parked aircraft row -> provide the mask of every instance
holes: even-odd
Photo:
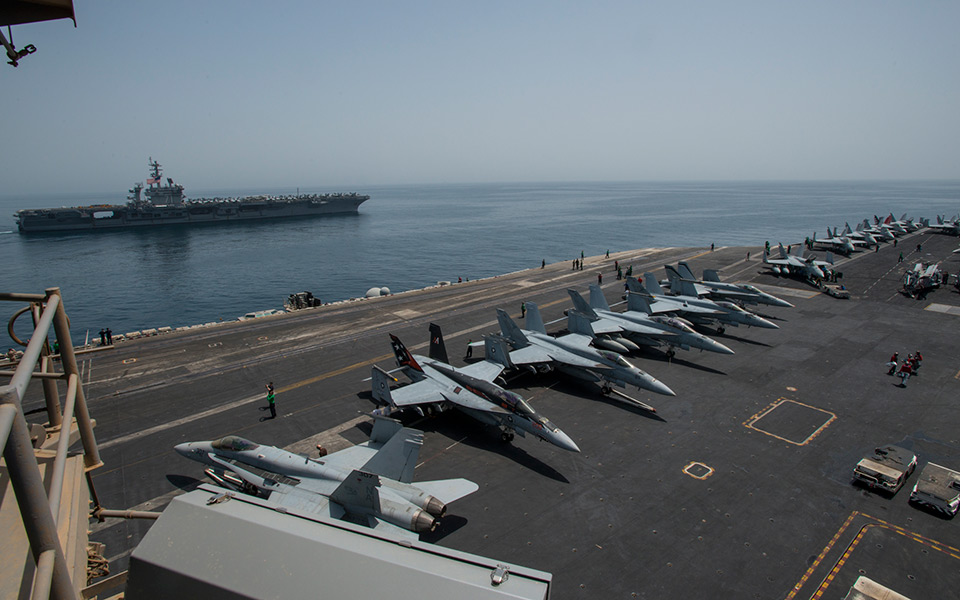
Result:
[[[373,397],[390,411],[412,409],[422,414],[455,408],[485,424],[498,427],[505,442],[528,433],[568,450],[579,451],[571,439],[518,395],[495,384],[504,371],[540,373],[556,371],[581,380],[599,384],[604,394],[612,394],[650,411],[654,408],[613,388],[633,387],[672,397],[675,393],[667,385],[629,362],[623,355],[647,347],[664,347],[671,358],[677,349],[697,349],[732,355],[732,349],[696,331],[692,323],[718,323],[721,334],[725,325],[777,328],[774,324],[728,300],[713,301],[699,296],[727,297],[742,301],[788,307],[792,305],[754,287],[695,280],[687,265],[683,262],[673,272],[672,288],[688,296],[665,295],[651,273],[644,276],[649,288],[643,288],[635,278],[627,278],[627,312],[612,312],[600,286],[590,286],[590,303],[575,290],[567,290],[575,306],[567,312],[568,332],[558,336],[549,335],[537,304],[527,301],[525,327],[519,327],[503,309],[496,310],[501,334],[484,337],[484,360],[460,368],[450,365],[439,326],[431,323],[429,357],[411,354],[396,336],[390,335],[398,368],[388,372],[377,366],[372,369]],[[412,383],[393,389],[396,371],[403,371]],[[710,279],[719,279],[713,270]]]
[[[919,225],[915,223],[904,214],[900,219],[895,219],[891,213],[884,220],[874,215],[874,224],[870,225],[866,218],[853,229],[848,222],[840,233],[835,226],[832,231],[828,226],[826,237],[817,238],[816,231],[808,241],[810,249],[825,249],[848,256],[856,250],[867,249],[875,246],[882,241],[891,241],[900,236],[917,230],[928,225],[928,221],[921,220]]]
[[[567,312],[568,334],[549,336],[537,305],[527,301],[525,328],[521,328],[503,309],[496,310],[501,334],[484,337],[484,359],[459,368],[450,364],[439,325],[430,324],[429,356],[413,355],[396,335],[389,335],[398,367],[390,371],[374,365],[371,378],[373,398],[387,408],[376,410],[370,441],[314,459],[235,436],[175,446],[180,455],[207,465],[206,474],[225,489],[266,497],[287,509],[354,522],[399,538],[417,538],[420,533],[434,529],[448,504],[479,489],[476,483],[464,479],[412,482],[424,434],[387,417],[384,413],[411,409],[422,415],[456,409],[484,424],[497,427],[504,442],[528,434],[572,452],[580,452],[578,444],[522,397],[498,384],[504,371],[558,372],[601,385],[601,390],[653,412],[654,408],[612,388],[632,386],[667,396],[676,395],[670,388],[620,355],[643,347],[667,347],[667,353],[695,348],[722,354],[734,354],[730,348],[694,330],[693,322],[728,324],[777,328],[774,324],[748,312],[732,301],[787,306],[792,305],[750,286],[722,283],[714,270],[705,272],[705,281],[696,280],[685,262],[669,269],[671,295],[665,294],[651,273],[644,274],[645,288],[635,278],[627,278],[627,312],[612,312],[600,286],[590,286],[590,303],[574,290],[567,290],[575,306]],[[410,384],[393,388],[398,370],[410,378]]]

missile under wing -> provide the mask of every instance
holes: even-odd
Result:
[[[376,416],[370,441],[316,459],[307,457],[231,435],[217,440],[179,444],[174,449],[183,456],[207,465],[206,474],[222,486],[263,497],[286,508],[354,522],[400,538],[417,538],[419,533],[434,529],[448,504],[477,490],[479,485],[465,479],[452,479],[411,483],[422,442],[423,432],[403,427],[398,421]]]

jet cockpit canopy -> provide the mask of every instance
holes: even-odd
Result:
[[[257,449],[259,445],[251,441],[241,437],[231,435],[212,442],[211,445],[214,448],[229,451],[236,451],[234,452],[253,450]]]

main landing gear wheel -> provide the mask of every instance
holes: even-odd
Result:
[[[509,443],[513,441],[515,436],[514,433],[510,432],[502,432],[501,435],[501,440],[506,443]]]
[[[717,331],[718,335],[723,335],[725,332],[725,327],[721,326],[719,326]]]
[[[675,357],[676,353],[672,348],[667,351],[666,355],[669,360],[671,360]]]

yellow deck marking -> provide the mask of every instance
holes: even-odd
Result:
[[[830,411],[785,398],[779,398],[778,400],[770,404],[763,410],[753,415],[743,423],[745,427],[795,445],[802,446],[807,445],[833,422],[837,419],[836,415]],[[830,418],[805,439],[801,442],[797,442],[753,426],[754,424],[777,408],[788,402],[830,415]]]
[[[689,476],[699,480],[704,480],[711,476],[715,471],[714,469],[703,463],[695,461],[691,462],[682,469],[682,471]],[[707,470],[706,474],[702,475],[697,475],[689,471],[689,469],[694,466],[698,466],[703,468]]]
[[[838,575],[840,570],[849,558],[866,533],[871,529],[877,527],[887,529],[956,559],[960,560],[960,549],[948,545],[929,538],[858,511],[853,511],[820,554],[789,593],[785,600],[791,600],[803,587],[826,556],[833,548],[838,540],[858,515],[874,522],[865,524],[834,566],[821,582],[816,592],[811,596],[812,600],[819,599]]]

